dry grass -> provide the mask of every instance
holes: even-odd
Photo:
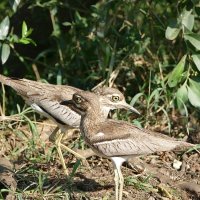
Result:
[[[77,160],[71,155],[65,152],[65,161],[71,174],[68,178],[63,173],[54,144],[48,141],[48,137],[55,126],[50,121],[36,122],[31,120],[26,115],[32,115],[29,109],[17,115],[7,117],[3,117],[4,121],[1,121],[0,140],[1,170],[1,197],[9,199],[56,199],[114,199],[114,186],[112,165],[110,161],[95,156],[89,159],[87,163],[82,164],[81,161]],[[197,194],[183,191],[178,183],[191,182],[200,183],[200,159],[198,153],[192,152],[184,156],[171,153],[163,153],[158,155],[143,157],[138,165],[146,168],[146,171],[136,177],[135,170],[125,165],[122,170],[125,177],[124,197],[127,199],[185,199],[198,199],[198,188]],[[71,140],[65,143],[72,148],[77,148],[82,149],[86,148],[82,140],[77,133]],[[181,160],[183,164],[187,163],[185,168],[181,170],[176,170],[171,167],[175,159]],[[130,163],[138,164],[138,161],[130,161]]]

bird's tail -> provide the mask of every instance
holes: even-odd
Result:
[[[16,86],[17,87],[21,87],[19,86],[24,87],[28,85],[26,84],[24,79],[22,79],[11,77],[7,77],[1,74],[0,75],[0,82],[13,88],[14,90]]]
[[[5,76],[0,74],[0,82],[6,85],[9,85],[9,78]]]
[[[196,146],[197,145],[186,142],[183,142],[181,141],[179,145],[177,145],[175,149],[172,151],[185,151]]]
[[[27,80],[26,82],[26,79],[13,78],[4,76],[5,75],[0,74],[0,82],[6,85],[11,87],[16,91],[17,91],[18,94],[23,96],[26,95],[27,92],[30,91],[30,88],[26,86],[30,85],[29,84]]]

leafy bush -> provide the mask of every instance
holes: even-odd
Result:
[[[177,107],[182,115],[188,116],[188,109],[191,105],[195,107],[200,107],[199,77],[200,61],[200,29],[199,25],[200,9],[199,1],[194,0],[174,1],[131,1],[127,0],[121,1],[64,1],[52,0],[48,1],[38,0],[23,2],[13,0],[11,5],[14,9],[13,13],[4,13],[9,8],[5,0],[0,4],[1,16],[2,21],[0,27],[2,72],[7,75],[14,75],[34,79],[45,79],[52,83],[67,84],[86,89],[90,89],[101,82],[110,86],[116,85],[127,94],[132,103],[136,102],[144,114],[142,123],[157,123],[157,117],[166,118],[170,130],[170,115]],[[9,17],[12,21],[9,26]],[[18,33],[22,30],[22,34]]]

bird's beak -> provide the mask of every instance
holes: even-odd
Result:
[[[59,103],[62,105],[66,105],[67,106],[74,105],[74,104],[73,100],[66,100]]]
[[[140,112],[136,109],[130,105],[125,102],[121,104],[120,107],[124,109],[129,110],[129,111],[137,113],[139,116],[140,114]]]
[[[82,110],[84,109],[77,107],[77,106],[73,100],[66,100],[59,103],[62,105],[64,105],[68,107],[73,111],[77,113],[82,116],[83,114],[84,116],[85,111]]]
[[[64,105],[68,107],[72,110],[76,112],[77,112],[77,109],[75,104],[73,100],[66,100],[59,103],[62,105]]]

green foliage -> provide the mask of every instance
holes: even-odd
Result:
[[[0,24],[0,38],[1,56],[1,60],[2,64],[5,64],[10,55],[10,48],[13,48],[14,43],[29,44],[31,43],[35,45],[37,44],[31,39],[27,37],[32,33],[32,29],[28,29],[26,24],[25,21],[23,22],[22,27],[22,34],[21,38],[18,38],[18,36],[12,33],[11,33],[8,35],[10,27],[10,21],[8,16],[6,16]]]
[[[2,22],[1,21],[0,28],[0,40],[4,40],[8,34],[10,23],[8,16],[7,18],[6,16]]]
[[[189,80],[188,93],[188,97],[190,101],[191,104],[196,107],[200,108],[200,92],[199,87],[200,89],[200,83],[194,80],[190,79]]]
[[[140,180],[130,176],[125,179],[125,183],[128,185],[134,186],[136,188],[140,190],[151,191],[153,191],[154,188],[153,187],[149,182],[151,178],[151,175],[148,176],[142,180]]]
[[[9,2],[14,12],[18,11],[17,10],[18,5],[19,6],[21,0],[9,0]]]
[[[199,77],[199,69],[200,59],[198,51],[200,50],[200,40],[199,27],[196,19],[200,18],[199,17],[199,12],[197,12],[199,8],[199,2],[194,1],[193,3],[186,1],[181,14],[177,18],[175,23],[174,19],[169,25],[166,30],[166,39],[173,40],[177,38],[180,31],[182,32],[182,38],[186,45],[185,54],[184,56],[168,77],[168,83],[169,87],[179,87],[176,97],[177,99],[177,104],[180,111],[183,109],[183,105],[187,104],[188,100],[194,107],[199,107],[199,102],[200,98],[199,87],[200,86],[197,80]]]
[[[181,81],[181,77],[183,76],[184,69],[187,55],[184,55],[181,59],[179,63],[176,66],[171,73],[168,78],[168,83],[169,87],[173,87],[177,86],[177,84]]]
[[[178,109],[182,115],[188,116],[188,109],[192,106],[198,107],[199,92],[191,86],[191,79],[196,83],[199,76],[200,56],[200,37],[199,33],[200,27],[198,21],[200,16],[199,7],[199,2],[187,0],[178,2],[154,1],[150,2],[114,1],[97,1],[93,4],[89,2],[48,0],[50,1],[35,0],[24,2],[15,0],[10,2],[9,19],[3,11],[0,28],[1,48],[1,60],[3,64],[3,73],[9,75],[14,72],[32,79],[38,79],[43,78],[52,83],[67,84],[86,89],[90,89],[97,84],[101,83],[111,86],[115,85],[123,89],[130,100],[136,95],[137,99],[133,100],[135,104],[144,114],[140,121],[143,125],[160,115],[170,121],[170,115],[173,109]],[[8,4],[4,3],[0,8],[6,10]],[[12,22],[14,18],[18,21],[17,26]]]
[[[200,108],[200,3],[196,0],[164,1],[132,1],[126,0],[107,1],[109,0],[95,1],[34,0],[28,1],[12,0],[8,1],[2,0],[0,4],[0,55],[1,63],[0,72],[9,76],[16,76],[45,81],[57,84],[67,84],[84,89],[90,89],[100,83],[104,85],[115,86],[124,91],[128,101],[142,113],[141,117],[136,119],[131,115],[119,115],[118,118],[126,119],[140,127],[159,126],[163,130],[167,129],[168,133],[175,128],[180,118],[184,118],[183,129],[189,132],[188,123],[190,115]],[[15,192],[17,199],[24,199],[32,198],[39,199],[46,198],[69,199],[70,194],[67,190],[71,188],[74,175],[81,166],[79,161],[74,165],[68,185],[58,185],[59,181],[52,185],[52,180],[49,174],[49,168],[45,170],[36,165],[55,161],[54,147],[50,148],[45,153],[45,148],[39,139],[34,117],[28,118],[26,113],[31,111],[22,109],[21,106],[16,106],[17,99],[16,93],[2,86],[2,104],[0,108],[1,114],[11,115],[11,118],[16,116],[11,114],[18,112],[20,124],[3,122],[1,126],[2,130],[7,126],[14,132],[18,139],[25,141],[23,148],[15,147],[9,155],[12,159],[22,154],[26,157],[28,164],[16,172],[19,184],[25,186]],[[153,190],[148,177],[144,180],[138,180],[128,177],[126,183],[142,190],[149,191]],[[22,130],[16,129],[23,124],[28,124],[31,134],[29,138]],[[84,146],[82,141],[75,142],[71,145],[79,148]],[[0,193],[0,199],[3,193],[8,191],[3,189]]]
[[[28,28],[25,21],[23,21],[22,28],[22,34],[20,35],[22,35],[18,42],[24,44],[30,44],[31,43],[36,46],[36,43],[31,39],[27,37],[30,36],[33,30],[31,27],[28,31]]]

